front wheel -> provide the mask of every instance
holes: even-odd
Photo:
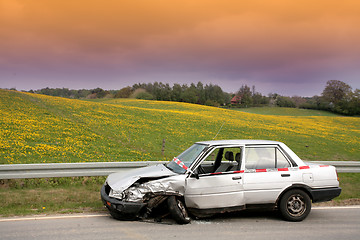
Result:
[[[289,221],[301,221],[305,219],[308,215],[310,213],[311,207],[311,200],[308,194],[307,194],[303,191],[298,189],[294,189],[285,193],[282,197],[279,204],[279,209],[284,219],[288,220]]]
[[[184,204],[180,199],[175,196],[170,196],[167,201],[168,205],[169,211],[171,215],[176,222],[180,224],[185,224],[189,223],[191,219],[190,218]]]

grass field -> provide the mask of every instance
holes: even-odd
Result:
[[[324,116],[337,117],[341,117],[341,115],[340,115],[326,111],[317,110],[305,109],[290,108],[278,107],[254,107],[250,108],[231,108],[234,110],[240,111],[242,112],[258,114],[265,115],[286,116]]]
[[[352,117],[304,116],[282,116],[264,115],[184,103],[139,100],[131,99],[115,99],[92,101],[75,100],[13,91],[0,90],[0,164],[35,163],[68,162],[121,161],[170,160],[196,141],[212,140],[222,126],[222,128],[216,139],[265,139],[283,141],[302,158],[308,160],[360,160],[360,118]],[[164,157],[161,153],[162,139],[166,139]]]

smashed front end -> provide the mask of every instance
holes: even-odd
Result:
[[[160,206],[165,201],[169,195],[183,196],[184,192],[185,175],[175,173],[166,168],[163,164],[138,169],[124,173],[116,173],[109,175],[101,190],[101,197],[104,204],[107,208],[112,216],[117,219],[128,220],[139,218],[146,217],[152,214],[153,210]]]
[[[101,192],[101,198],[104,204],[107,208],[112,216],[117,219],[129,219],[127,220],[133,219],[139,217],[139,215],[141,211],[146,205],[147,204],[141,202],[135,203],[127,202],[114,198],[109,197],[109,194],[111,190],[110,186],[106,184],[105,183],[102,187]]]

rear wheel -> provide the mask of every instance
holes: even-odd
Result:
[[[289,221],[301,221],[305,219],[308,215],[310,213],[311,207],[311,200],[307,193],[301,190],[297,189],[293,189],[285,193],[282,197],[279,204],[279,208],[283,218]]]
[[[190,218],[184,204],[178,197],[174,196],[170,196],[167,201],[168,205],[169,211],[171,215],[176,222],[180,224],[185,224],[189,223],[191,219]]]

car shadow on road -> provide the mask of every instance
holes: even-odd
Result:
[[[266,210],[253,209],[249,210],[242,210],[244,211],[226,213],[216,214],[214,216],[203,218],[199,218],[192,216],[191,224],[202,223],[215,223],[231,221],[239,221],[243,220],[260,221],[268,220],[279,221],[283,221],[278,211],[270,210]],[[168,215],[163,216],[165,217],[159,218],[153,218],[141,219],[138,221],[142,222],[156,224],[175,225],[179,225]]]
[[[227,221],[227,220],[231,221],[235,219],[238,220],[246,219],[247,220],[268,220],[283,221],[279,212],[278,211],[270,210],[253,209],[250,209],[241,211],[237,212],[234,212],[219,214],[216,215],[212,218],[209,220],[220,221]]]

